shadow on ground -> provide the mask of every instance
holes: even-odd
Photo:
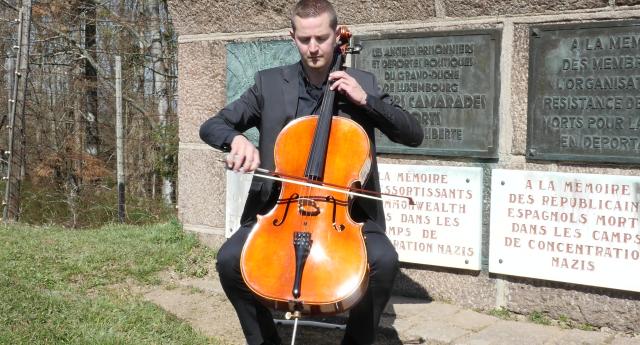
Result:
[[[339,345],[344,334],[344,330],[338,329],[328,329],[310,326],[299,326],[297,332],[295,345]],[[402,342],[397,333],[393,328],[382,328],[378,331],[376,343],[378,345],[391,345],[414,344],[419,344],[422,342]],[[278,325],[278,330],[284,344],[291,344],[291,338],[293,329],[293,325]]]
[[[295,345],[335,345],[340,344],[345,331],[341,329],[332,329],[309,326],[298,326]],[[395,311],[391,302],[385,310],[383,314],[376,340],[376,345],[424,344],[425,340],[420,338],[412,339],[402,339],[393,326],[396,316]],[[416,282],[402,272],[399,272],[396,282],[400,281],[404,289],[408,289],[418,294],[428,303],[432,300],[427,291]],[[278,324],[278,330],[284,344],[291,344],[291,339],[293,331],[293,325],[289,324]],[[344,325],[346,322],[346,315],[321,318],[309,318],[305,320],[322,322],[339,325]],[[284,315],[280,313],[274,313],[275,319],[283,319]]]

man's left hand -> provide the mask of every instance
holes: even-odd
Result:
[[[366,105],[367,94],[356,80],[350,75],[343,71],[335,71],[330,74],[328,79],[331,83],[330,88],[331,90],[336,91],[346,96],[349,100],[355,104],[362,106]]]

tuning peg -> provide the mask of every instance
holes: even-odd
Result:
[[[357,45],[350,46],[347,51],[348,53],[353,54],[359,54],[363,48],[360,44],[355,44]]]

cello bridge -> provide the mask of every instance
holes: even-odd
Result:
[[[317,204],[313,199],[309,198],[304,198],[304,197],[298,199],[298,211],[301,215],[306,216],[316,216],[320,214],[320,209]]]

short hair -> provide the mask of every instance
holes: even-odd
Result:
[[[295,31],[294,17],[305,18],[316,17],[328,12],[330,19],[330,25],[333,30],[336,30],[337,26],[337,15],[332,5],[329,1],[325,0],[301,0],[296,3],[292,10],[290,18],[291,22],[291,28]]]

